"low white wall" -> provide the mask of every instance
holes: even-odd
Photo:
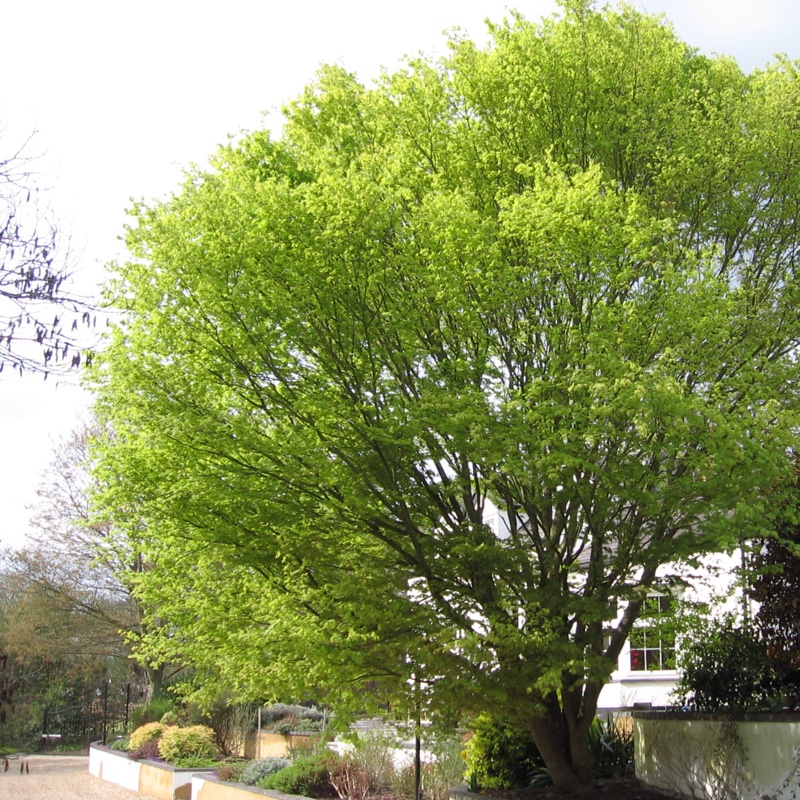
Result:
[[[661,712],[634,712],[634,728],[636,775],[644,783],[656,788],[696,798],[735,797],[741,800],[789,800],[796,797],[800,788],[800,716],[793,714],[744,714],[716,715],[675,711]]]
[[[122,755],[96,745],[92,744],[89,751],[89,771],[92,775],[130,790],[138,792],[141,766],[139,762],[132,761]]]
[[[199,770],[175,768],[169,765],[151,761],[132,761],[123,753],[118,752],[94,742],[90,745],[89,758],[89,770],[92,775],[125,788],[163,800],[190,800],[192,793],[192,779],[195,774],[211,774],[211,769]]]

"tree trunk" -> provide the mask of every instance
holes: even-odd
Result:
[[[165,667],[163,664],[158,666],[147,665],[145,669],[147,677],[146,698],[146,703],[149,703],[162,692]]]
[[[546,702],[546,711],[528,720],[529,729],[555,787],[569,794],[576,795],[590,792],[595,786],[588,743],[588,728],[591,721],[582,718],[573,720],[568,724],[557,698],[552,695]]]

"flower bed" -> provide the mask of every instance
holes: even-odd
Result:
[[[652,787],[695,798],[733,797],[743,800],[758,800],[765,796],[773,800],[787,800],[796,797],[800,784],[800,715],[788,713],[762,713],[716,714],[676,711],[634,712],[634,726],[636,775],[644,783]]]
[[[190,800],[192,796],[192,778],[196,775],[210,775],[214,769],[191,769],[177,768],[165,763],[147,760],[135,761],[128,758],[126,754],[115,751],[99,743],[92,743],[90,747],[89,760],[89,771],[92,775],[125,788],[162,800]]]

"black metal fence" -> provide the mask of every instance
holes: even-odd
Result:
[[[41,741],[42,751],[60,745],[83,745],[93,741],[107,742],[109,738],[124,733],[127,728],[131,709],[131,688],[130,684],[113,687],[105,681],[97,690],[94,695],[82,703],[67,707],[45,707],[43,714]]]

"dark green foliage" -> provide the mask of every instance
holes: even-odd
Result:
[[[800,702],[800,520],[798,504],[800,497],[800,470],[795,476],[795,483],[784,506],[781,520],[776,527],[776,536],[757,543],[752,564],[755,574],[748,594],[760,604],[755,623],[780,686],[780,690],[790,708],[796,708]]]
[[[287,758],[273,757],[251,761],[242,769],[237,778],[238,782],[248,785],[255,785],[264,778],[290,766],[290,762]]]
[[[512,788],[524,786],[529,784],[531,773],[545,766],[529,732],[522,727],[484,715],[478,715],[472,726],[473,734],[466,746],[467,770],[471,788],[489,789]]]
[[[298,759],[289,766],[260,780],[256,785],[261,788],[272,790],[287,794],[297,794],[315,798],[336,797],[336,792],[330,780],[330,770],[334,756],[330,754],[321,754],[316,756]]]
[[[624,777],[632,772],[634,755],[634,743],[632,726],[626,725],[624,721],[616,721],[611,719],[603,721],[598,718],[593,723],[589,730],[589,745],[594,775],[598,777]]]
[[[684,703],[698,710],[713,711],[724,709],[756,709],[768,707],[777,690],[774,673],[768,661],[766,646],[752,629],[738,625],[730,617],[719,621],[704,621],[683,638],[680,650],[679,665],[683,674],[674,692]]]
[[[131,727],[137,728],[147,723],[161,721],[162,717],[169,712],[173,711],[173,704],[170,699],[163,697],[156,697],[147,704],[134,709],[131,714]]]

